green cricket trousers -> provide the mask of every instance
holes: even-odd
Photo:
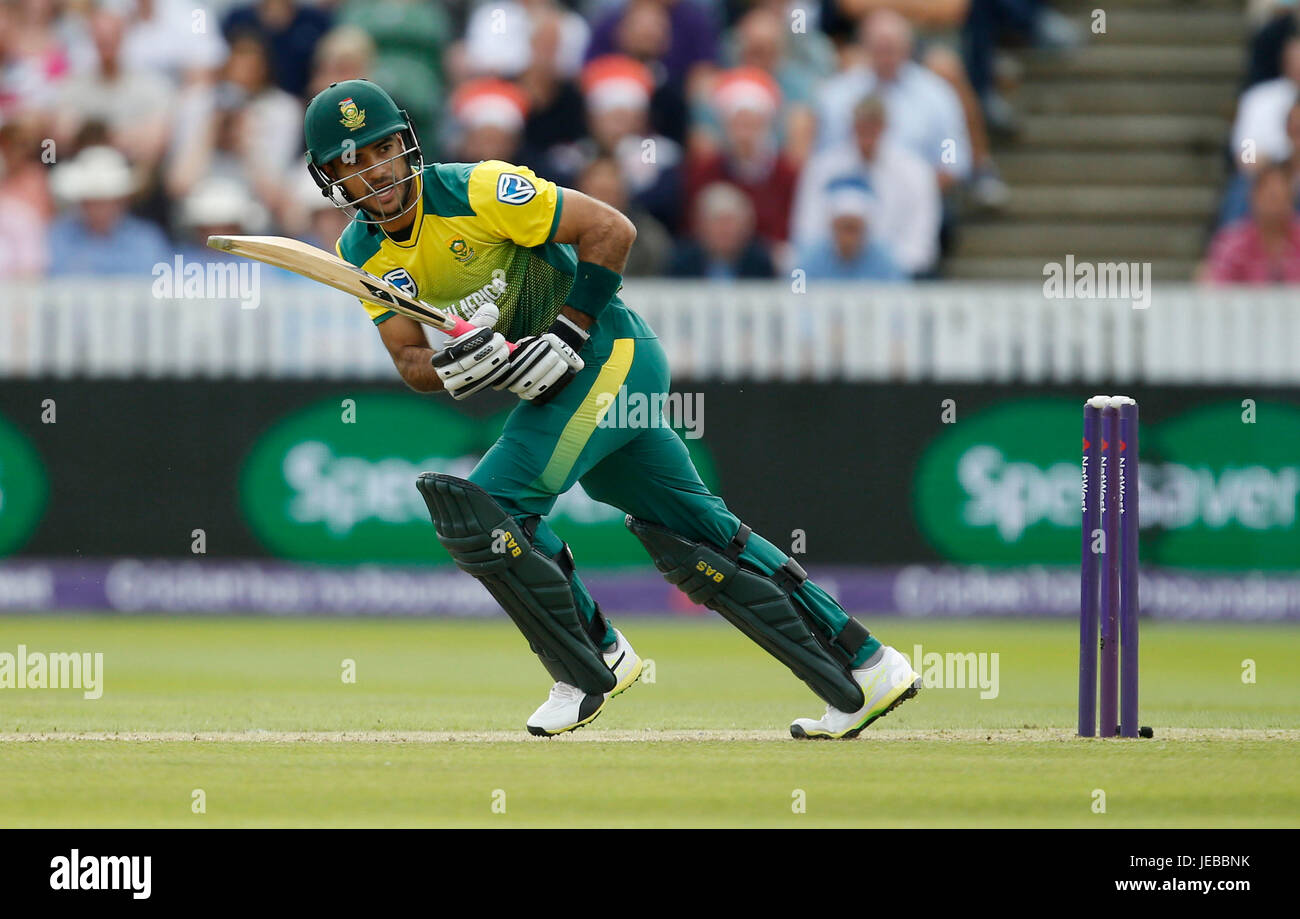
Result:
[[[725,548],[738,531],[742,522],[703,484],[679,435],[663,423],[661,397],[669,391],[670,374],[666,355],[655,334],[643,320],[616,300],[594,328],[581,353],[586,365],[553,400],[541,406],[522,401],[508,417],[501,435],[470,475],[470,480],[485,490],[516,520],[537,516],[534,543],[549,555],[560,552],[564,544],[544,520],[559,496],[580,482],[590,498],[714,548]],[[809,578],[795,592],[828,639],[837,635],[850,618],[834,599]],[[657,416],[640,427],[601,425],[623,386],[627,397],[644,393]],[[787,561],[788,556],[754,532],[739,557],[769,576]],[[577,608],[588,624],[595,613],[595,602],[576,572],[571,582]],[[859,649],[852,666],[860,666],[881,646],[873,636]],[[617,641],[610,626],[601,647],[611,647]]]

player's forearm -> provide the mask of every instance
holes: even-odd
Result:
[[[627,217],[613,208],[609,208],[600,213],[598,220],[586,225],[578,234],[575,243],[579,261],[593,264],[614,273],[608,276],[611,285],[615,285],[615,276],[621,275],[636,236],[636,228]],[[578,291],[570,293],[584,302],[578,304],[581,308],[566,304],[560,313],[586,332],[596,323],[596,317],[592,315],[592,307]],[[584,276],[580,263],[580,278]]]
[[[443,384],[431,363],[434,352],[431,348],[416,346],[405,346],[393,356],[394,362],[402,378],[410,388],[418,392],[436,392],[443,390]]]
[[[561,314],[576,324],[580,328],[584,330],[588,330],[594,325],[596,320],[590,315],[581,312],[569,306],[566,305],[561,308]]]
[[[576,242],[578,260],[596,264],[621,274],[637,234],[634,223],[619,211],[609,208],[600,213],[598,218],[586,226],[579,232]]]
[[[628,218],[614,207],[570,188],[563,189],[563,205],[559,224],[554,233],[553,242],[575,246],[578,262],[576,274],[561,314],[583,330],[589,329],[617,293],[631,247],[637,237],[636,228]]]

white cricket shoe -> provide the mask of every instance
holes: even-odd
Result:
[[[796,719],[790,726],[791,735],[797,739],[836,739],[857,737],[860,731],[904,702],[916,696],[922,685],[921,677],[912,668],[906,657],[890,646],[882,646],[883,653],[874,666],[852,671],[854,678],[862,686],[865,698],[864,707],[855,712],[845,713],[828,704],[824,716],[818,720],[806,718]]]
[[[609,695],[611,698],[622,693],[638,680],[642,672],[643,663],[619,629],[614,629],[617,640],[616,645],[608,651],[602,653],[605,662],[613,672],[618,682]]]
[[[591,722],[599,715],[608,700],[622,693],[638,679],[644,664],[620,631],[614,629],[618,640],[613,648],[601,653],[604,660],[616,677],[616,686],[607,694],[593,694],[559,680],[553,685],[548,698],[529,718],[526,725],[529,733],[538,736],[552,736],[574,730]]]

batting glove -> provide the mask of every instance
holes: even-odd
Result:
[[[499,309],[493,304],[488,304],[478,310],[468,321],[478,328],[450,340],[445,346],[434,353],[431,362],[443,384],[444,390],[455,399],[460,400],[497,383],[510,371],[511,363],[507,343],[503,335],[493,331],[492,327],[499,317]]]
[[[557,316],[549,331],[538,337],[530,336],[520,339],[510,360],[510,371],[494,385],[495,389],[508,389],[523,399],[540,405],[554,397],[585,365],[579,353],[589,338],[588,333],[564,316]]]

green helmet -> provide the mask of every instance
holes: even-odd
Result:
[[[406,111],[400,108],[383,88],[368,80],[356,79],[331,84],[312,99],[306,109],[304,127],[308,170],[324,195],[340,208],[358,208],[368,195],[354,200],[347,196],[338,180],[331,179],[321,167],[347,153],[394,134],[400,134],[405,148],[399,156],[407,156],[412,178],[421,172],[423,162],[417,138]],[[389,160],[369,168],[386,165]],[[355,212],[355,219],[365,220]],[[414,197],[407,208],[414,206]],[[397,215],[382,218],[388,220]]]

